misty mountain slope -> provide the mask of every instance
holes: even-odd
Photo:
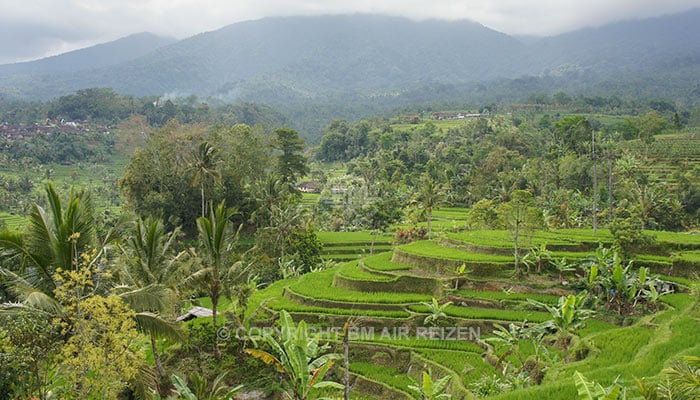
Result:
[[[370,90],[380,88],[401,88],[407,83],[426,79],[472,81],[509,75],[517,71],[515,54],[525,48],[518,41],[475,23],[464,21],[452,23],[437,21],[416,22],[401,18],[363,15],[345,16],[270,18],[231,25],[216,31],[198,35],[154,52],[126,66],[111,69],[108,73],[116,76],[129,75],[130,82],[111,82],[117,90],[143,95],[154,87],[171,91],[203,94],[228,92],[234,98],[238,89],[244,90],[246,81],[260,79],[287,87],[301,95],[323,91]]]
[[[156,49],[178,41],[173,38],[159,36],[149,33],[137,33],[111,42],[97,45],[34,61],[11,64],[0,65],[0,74],[15,73],[27,74],[34,73],[42,73],[51,74],[63,72],[73,72],[111,66],[133,60],[152,52]]]
[[[519,40],[470,21],[415,21],[397,17],[362,15],[269,18],[238,23],[163,46],[158,46],[134,59],[126,61],[119,57],[83,63],[77,68],[75,52],[45,60],[0,67],[0,96],[24,98],[46,99],[89,87],[111,87],[120,93],[136,95],[186,95],[211,96],[226,100],[240,99],[277,105],[298,102],[325,102],[360,101],[387,106],[393,102],[403,104],[411,99],[426,101],[444,100],[470,85],[500,81],[514,78],[513,85],[527,91],[527,77],[554,77],[548,90],[557,90],[556,85],[570,92],[605,91],[605,87],[626,90],[616,82],[646,82],[635,76],[666,76],[674,78],[673,88],[695,78],[695,71],[700,65],[700,8],[680,14],[645,20],[621,22],[538,40]],[[98,53],[118,45],[114,42],[81,51],[96,59]],[[543,87],[541,81],[532,88]],[[503,88],[510,84],[496,84]]]
[[[684,13],[644,20],[624,21],[597,28],[589,28],[544,39],[531,44],[530,73],[545,70],[589,69],[606,76],[619,71],[636,71],[662,66],[671,60],[700,55],[700,9],[695,9]]]

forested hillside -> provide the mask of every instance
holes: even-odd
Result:
[[[592,96],[618,96],[629,99],[661,97],[689,105],[698,103],[698,88],[686,83],[697,81],[700,37],[700,11],[692,10],[682,14],[587,29],[535,41],[528,44],[470,21],[449,22],[433,20],[418,22],[400,18],[368,15],[270,18],[239,23],[160,47],[146,54],[133,51],[128,54],[139,58],[117,57],[120,43],[34,62],[0,67],[0,96],[13,99],[47,99],[90,87],[110,87],[121,94],[178,97],[196,95],[211,102],[240,100],[273,105],[287,114],[301,130],[320,131],[323,122],[335,117],[356,119],[416,103],[450,102],[454,104],[485,104],[504,100],[523,101],[532,93],[555,93],[559,91]],[[159,40],[142,36],[123,41],[156,44]],[[86,59],[85,66],[71,72],[64,68]],[[112,58],[101,56],[108,48]]]

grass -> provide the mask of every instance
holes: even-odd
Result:
[[[516,321],[542,322],[551,318],[550,314],[545,312],[525,310],[516,310],[470,307],[451,305],[445,308],[445,314],[451,317],[474,320]],[[429,308],[424,305],[412,305],[408,307],[412,311],[420,313],[429,313]]]
[[[297,280],[290,288],[292,290],[300,295],[314,299],[318,299],[353,303],[351,302],[366,303],[389,304],[408,304],[431,300],[432,296],[410,293],[384,292],[368,293],[370,292],[358,292],[332,286],[334,273],[339,269],[335,268],[329,270],[306,274]]]
[[[396,368],[387,367],[368,362],[350,362],[350,371],[355,374],[363,377],[368,380],[380,383],[391,388],[407,395],[409,394],[406,391],[409,385],[415,384],[413,382],[407,373]]]
[[[344,264],[338,267],[338,274],[342,276],[347,279],[359,281],[388,282],[396,280],[398,278],[389,276],[376,274],[368,272],[360,267],[360,261],[355,261]]]
[[[404,275],[409,276],[419,268],[392,262],[393,253],[387,252],[342,264],[328,270],[310,274],[272,286],[255,295],[252,304],[258,304],[265,298],[273,298],[267,305],[272,310],[286,309],[299,318],[323,324],[335,317],[356,316],[377,322],[386,324],[389,333],[385,335],[376,324],[372,336],[358,339],[357,343],[375,346],[379,355],[385,347],[388,353],[410,350],[412,368],[427,363],[435,369],[443,369],[462,381],[454,393],[461,395],[464,389],[484,375],[495,374],[493,367],[482,359],[482,350],[475,342],[464,340],[440,340],[417,336],[416,325],[421,323],[430,309],[419,303],[431,301],[432,296],[413,293],[392,292],[382,287],[383,292],[363,292],[335,287],[333,283],[336,275],[348,280],[368,283],[363,289],[370,290],[373,282],[390,285]],[[576,369],[605,386],[619,376],[626,386],[634,387],[633,377],[658,377],[671,360],[682,355],[700,355],[700,316],[696,298],[685,293],[664,295],[660,300],[667,308],[655,314],[636,318],[633,325],[622,327],[597,319],[589,319],[585,327],[577,332],[582,337],[578,345],[589,348],[587,358],[567,364],[558,363],[549,369],[543,385],[518,390],[493,397],[499,399],[576,398],[573,374]],[[540,293],[528,294],[497,291],[459,290],[451,294],[464,297],[500,303],[504,309],[453,305],[447,306],[444,312],[458,324],[484,328],[497,320],[503,324],[527,321],[534,324],[550,319],[550,313],[525,308],[522,303],[529,298],[548,304],[556,303],[559,297]],[[446,234],[449,238],[485,247],[475,252],[443,247],[435,241],[420,241],[401,246],[400,251],[425,258],[427,269],[432,258],[437,264],[442,260],[504,264],[512,264],[512,255],[487,254],[488,248],[509,249],[512,241],[507,231],[476,231]],[[531,246],[543,243],[573,247],[552,252],[557,259],[564,256],[573,261],[580,260],[592,253],[599,241],[608,243],[613,239],[607,230],[599,230],[595,236],[591,230],[552,230],[532,233]],[[351,367],[353,372],[395,390],[405,390],[408,380],[405,362],[391,364],[393,357],[356,360]],[[657,238],[663,245],[678,249],[674,259],[686,263],[700,263],[700,249],[693,250],[699,240],[692,234],[657,232]],[[344,251],[371,238],[368,232],[324,234],[328,244]],[[441,209],[438,214],[446,223],[460,223],[465,210]],[[647,254],[634,257],[640,263],[671,263],[672,257]],[[284,287],[311,300],[304,304],[282,296]],[[689,279],[669,277],[675,282],[691,288],[697,283]],[[391,335],[396,326],[409,330],[408,336]],[[522,343],[521,350],[527,356],[529,343]],[[385,398],[394,396],[384,391]],[[552,350],[561,357],[560,350]],[[486,336],[491,332],[479,332]]]
[[[429,241],[418,241],[401,246],[400,250],[408,254],[431,257],[437,259],[478,262],[501,263],[507,263],[512,262],[513,257],[509,256],[495,255],[475,253],[465,251],[441,246],[434,241]]]
[[[23,228],[26,222],[25,217],[20,215],[12,214],[5,212],[0,212],[0,228],[5,227],[11,230],[19,230]]]
[[[412,267],[402,264],[392,262],[391,259],[393,255],[392,253],[383,253],[364,258],[363,261],[365,267],[371,270],[380,271],[401,271],[410,270]]]
[[[459,351],[463,353],[481,354],[481,348],[474,343],[478,332],[473,330],[471,340],[461,340],[430,338],[428,328],[423,328],[407,329],[406,337],[402,337],[400,328],[387,328],[383,337],[381,330],[375,330],[375,336],[371,338],[367,338],[364,334],[359,342],[365,343],[378,344],[397,348],[412,349],[439,349],[444,350]],[[442,330],[438,327],[437,333],[447,338],[452,333],[456,338],[459,333],[455,332],[450,332],[446,329]],[[468,338],[471,333],[466,329],[462,331],[464,336]]]
[[[318,238],[324,245],[337,243],[350,244],[357,243],[369,245],[372,241],[372,234],[368,231],[344,232],[334,232],[320,231],[316,233]],[[376,237],[375,244],[384,243],[393,241],[393,237],[386,234],[381,234]]]
[[[407,311],[387,310],[371,310],[347,308],[336,308],[312,306],[301,305],[285,298],[278,298],[268,303],[267,307],[273,310],[278,311],[285,310],[289,312],[308,314],[316,316],[322,315],[341,316],[363,316],[377,318],[406,319],[411,315]]]
[[[491,365],[484,361],[480,352],[475,353],[471,353],[460,351],[437,349],[417,349],[416,351],[424,357],[429,360],[446,367],[457,373],[463,383],[478,379],[484,374],[493,374],[495,371]]]
[[[499,291],[487,291],[465,290],[460,290],[453,294],[461,297],[479,299],[497,301],[526,301],[529,299],[535,300],[547,304],[555,304],[559,301],[559,296],[534,293],[528,294]]]
[[[524,234],[522,243],[523,247],[533,247],[543,245],[575,246],[586,244],[594,244],[600,242],[607,243],[611,243],[613,239],[609,231],[605,229],[599,229],[595,235],[592,230],[582,229],[555,229],[557,230],[539,231]],[[505,230],[475,230],[447,234],[448,238],[479,246],[499,248],[513,248],[513,239],[511,233]]]

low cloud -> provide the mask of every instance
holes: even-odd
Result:
[[[654,0],[593,0],[586,2],[575,0],[556,1],[546,0],[523,1],[519,0],[435,0],[427,3],[422,0],[360,0],[350,2],[346,0],[273,0],[263,1],[239,0],[234,2],[221,0],[103,0],[97,1],[65,0],[29,0],[25,1],[6,1],[0,4],[0,63],[37,58],[123,37],[135,33],[147,31],[158,34],[183,38],[204,31],[214,30],[232,23],[271,16],[315,15],[346,13],[379,13],[418,19],[434,18],[451,20],[468,19],[479,22],[493,29],[510,34],[551,35],[590,26],[596,26],[624,19],[646,18],[683,11],[697,6],[697,0],[668,0],[661,2]]]

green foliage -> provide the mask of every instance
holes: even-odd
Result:
[[[61,326],[63,335],[70,335],[61,350],[59,368],[69,387],[67,395],[76,398],[114,398],[126,388],[129,381],[136,377],[140,366],[145,361],[140,349],[140,343],[135,321],[135,314],[117,295],[102,296],[95,293],[94,275],[96,271],[87,264],[80,269],[58,274],[56,278],[61,284],[56,290],[56,298],[64,305],[62,316],[56,320]]]
[[[408,386],[408,388],[422,400],[429,400],[448,399],[452,396],[446,393],[445,392],[452,376],[447,375],[439,379],[434,379],[432,371],[424,368],[421,375],[421,381]]]
[[[511,234],[513,240],[514,256],[514,266],[517,273],[520,271],[520,252],[522,237],[523,234],[536,228],[542,225],[542,218],[541,211],[535,208],[532,193],[524,190],[517,190],[511,193],[511,200],[505,203],[500,204],[498,208],[498,214],[500,222]]]
[[[340,354],[330,353],[325,353],[328,348],[319,344],[319,337],[310,336],[305,322],[301,320],[298,325],[294,323],[291,317],[286,311],[281,311],[280,316],[280,337],[276,337],[271,334],[264,335],[261,339],[270,347],[271,352],[258,349],[247,349],[246,353],[261,360],[266,364],[274,366],[281,375],[284,383],[285,394],[290,398],[296,400],[305,400],[315,398],[320,390],[327,388],[344,389],[343,385],[324,378],[336,360],[343,358]]]
[[[451,300],[440,305],[437,299],[433,297],[431,302],[422,302],[420,303],[428,308],[428,314],[425,318],[423,322],[425,325],[432,326],[438,326],[442,320],[447,318],[447,315],[444,310],[452,304]]]
[[[305,147],[304,139],[300,138],[298,132],[294,130],[285,128],[276,129],[277,140],[275,144],[275,148],[282,152],[277,157],[277,171],[283,182],[291,185],[295,184],[298,180],[309,172],[309,168],[306,164],[307,160],[302,153]]]
[[[583,302],[586,296],[585,292],[578,295],[571,294],[567,296],[562,296],[556,306],[552,306],[530,300],[531,303],[540,307],[547,309],[552,318],[542,323],[543,328],[552,330],[556,333],[558,340],[564,351],[565,362],[569,363],[569,351],[571,336],[578,330],[585,326],[587,319],[592,316],[593,311],[583,308]]]
[[[51,372],[61,348],[62,344],[59,326],[39,313],[21,312],[15,315],[0,315],[0,320],[3,324],[0,328],[0,363],[3,367],[0,372],[0,398],[4,399],[19,398],[32,398],[45,399],[52,386],[57,384],[55,377]]]
[[[571,151],[577,154],[585,154],[589,149],[585,147],[586,142],[590,143],[592,130],[589,122],[585,116],[578,115],[576,116],[568,116],[564,117],[555,123],[554,135],[558,146],[564,151]]]
[[[119,185],[128,206],[142,217],[150,216],[163,218],[171,229],[180,224],[187,235],[194,236],[197,216],[202,216],[202,198],[215,204],[225,200],[227,204],[241,210],[241,221],[248,221],[251,212],[245,181],[254,181],[263,176],[263,170],[270,160],[269,140],[259,131],[244,125],[236,125],[232,127],[217,127],[206,130],[200,126],[182,125],[172,122],[148,135],[144,145],[138,149],[130,160]],[[212,154],[213,149],[227,156],[217,163]],[[200,150],[204,152],[196,157],[182,157],[183,154],[198,154]],[[201,189],[210,190],[203,197]],[[192,190],[193,182],[200,190]],[[213,186],[214,177],[219,184]],[[200,149],[204,142],[209,145]]]
[[[490,199],[481,199],[470,208],[468,216],[468,223],[472,229],[489,229],[497,227],[497,220],[498,216],[495,209],[495,204]]]
[[[574,379],[577,387],[578,395],[580,400],[621,400],[626,399],[626,390],[621,385],[616,382],[611,385],[610,387],[606,388],[596,382],[590,381],[582,374],[580,372],[576,371],[574,375]]]
[[[228,387],[224,382],[227,373],[220,374],[210,384],[204,377],[194,372],[189,379],[192,389],[184,379],[179,376],[174,374],[170,376],[172,382],[178,399],[191,400],[208,400],[231,399],[237,393],[243,389],[243,384],[232,388]]]

